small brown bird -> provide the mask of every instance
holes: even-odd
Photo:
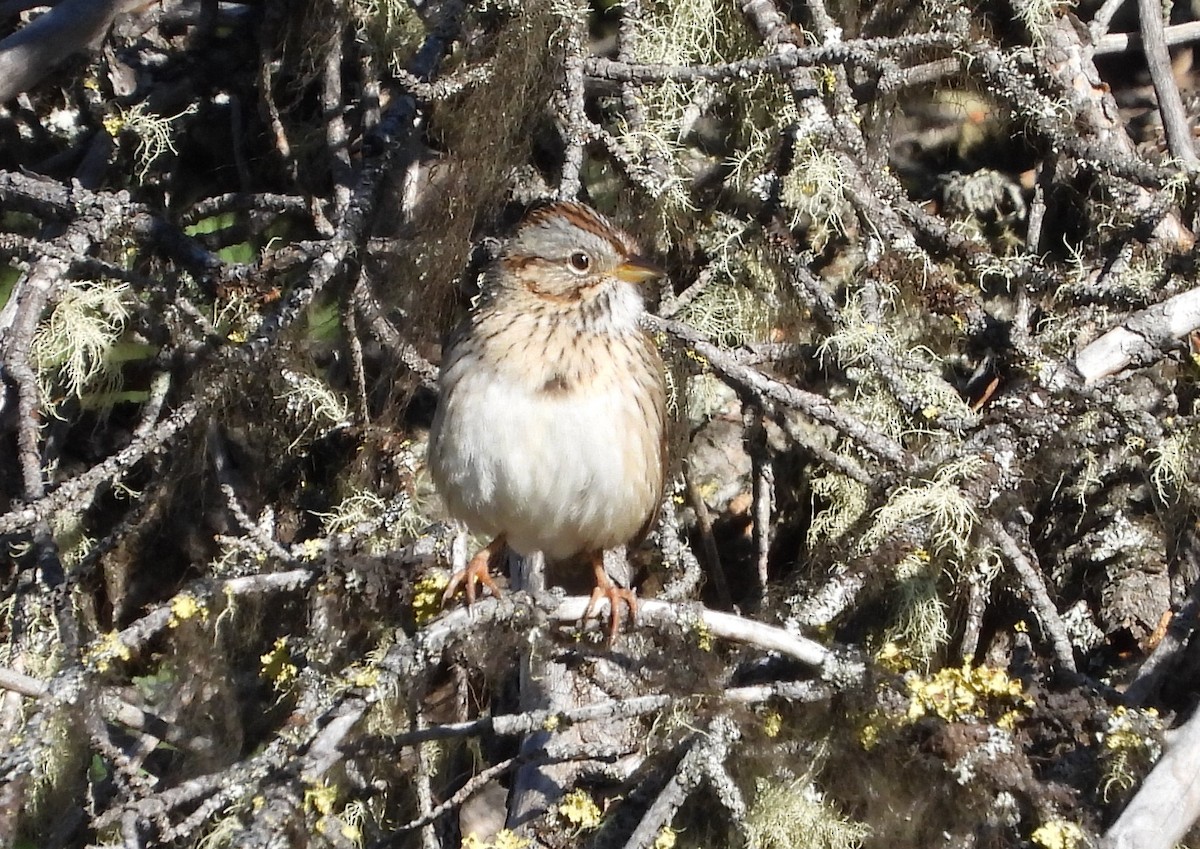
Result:
[[[575,202],[558,202],[529,212],[486,274],[477,306],[449,340],[441,372],[439,402],[429,442],[429,466],[451,514],[492,539],[448,585],[447,600],[464,584],[469,604],[475,599],[477,582],[499,593],[487,570],[506,545],[523,556],[539,550],[551,561],[583,555],[590,559],[596,581],[585,619],[606,596],[611,610],[610,640],[619,627],[619,602],[636,614],[636,596],[609,580],[602,563],[603,550],[639,540],[653,523],[662,496],[665,472],[665,388],[662,361],[652,340],[638,323],[645,309],[638,285],[662,273],[637,255],[634,241],[593,209]]]

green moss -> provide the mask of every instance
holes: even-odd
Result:
[[[906,657],[922,666],[928,666],[938,651],[949,641],[949,623],[947,613],[947,605],[940,595],[937,581],[939,569],[923,549],[906,556],[896,567],[895,592],[892,597],[893,610],[892,621],[885,633],[886,639],[903,646]]]
[[[755,798],[747,817],[746,826],[747,843],[750,849],[792,849],[800,843],[808,849],[854,849],[862,844],[870,832],[866,825],[849,819],[838,812],[809,781],[797,779],[790,782],[773,782],[762,780],[756,782]]]
[[[119,388],[121,379],[118,365],[125,357],[122,349],[117,348],[131,313],[132,299],[127,284],[104,281],[74,281],[64,292],[48,318],[44,319],[36,331],[32,346],[33,361],[41,379],[43,397],[51,407],[57,386],[61,386],[68,395],[79,398],[90,392],[114,392]]]
[[[885,505],[876,512],[873,523],[859,542],[859,550],[865,552],[875,548],[896,535],[901,528],[912,523],[924,523],[933,549],[940,553],[944,552],[960,562],[969,552],[971,533],[978,519],[972,500],[960,489],[960,483],[978,474],[985,467],[985,461],[975,456],[968,456],[941,467],[932,478],[911,486],[903,486],[894,491]]]

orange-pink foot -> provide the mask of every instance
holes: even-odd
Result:
[[[596,580],[596,584],[580,622],[581,626],[596,613],[599,601],[603,599],[608,599],[610,616],[607,643],[610,647],[614,644],[621,625],[621,605],[628,607],[630,621],[636,620],[638,606],[637,599],[633,590],[620,587],[611,581],[604,569],[602,554],[598,554],[593,557],[593,567]]]
[[[475,602],[477,594],[477,585],[485,587],[496,597],[503,595],[490,574],[491,563],[505,548],[505,539],[502,534],[474,556],[465,568],[452,574],[443,596],[443,605],[448,605],[461,586],[464,590],[468,607]]]

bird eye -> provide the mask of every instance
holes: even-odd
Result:
[[[591,264],[591,259],[589,255],[581,251],[577,251],[569,256],[569,264],[574,271],[581,273],[588,271]]]

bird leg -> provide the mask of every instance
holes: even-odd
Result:
[[[499,597],[503,594],[490,575],[490,564],[503,552],[506,544],[505,536],[501,534],[484,548],[474,555],[466,567],[453,573],[443,595],[443,605],[448,604],[461,586],[464,590],[468,607],[474,603],[477,593],[476,588],[477,584],[490,590],[494,596]]]
[[[597,605],[601,598],[605,598],[609,601],[610,619],[607,644],[612,646],[620,629],[620,607],[622,603],[628,607],[631,621],[636,618],[638,607],[636,595],[632,590],[620,587],[609,578],[604,568],[603,559],[603,552],[597,552],[592,557],[592,564],[596,581],[596,586],[592,593],[588,604],[580,621],[581,625],[594,614]]]

